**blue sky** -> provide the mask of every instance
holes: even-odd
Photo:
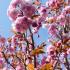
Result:
[[[11,0],[0,0],[0,35],[7,37],[11,35],[11,31],[10,33],[11,27],[11,23],[7,16],[6,11],[7,13],[7,9]]]
[[[7,38],[11,36],[12,35],[11,28],[11,22],[8,17],[7,14],[7,9],[11,0],[0,0],[0,35],[1,35]],[[41,39],[37,40],[36,36],[35,38],[35,40],[38,44],[39,43],[44,40],[47,40],[48,36],[47,31],[46,29],[43,29],[39,31],[40,36],[41,34]],[[40,0],[44,3],[46,0]]]

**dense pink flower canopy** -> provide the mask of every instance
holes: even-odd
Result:
[[[19,16],[25,16],[30,17],[34,14],[35,14],[36,9],[32,4],[28,3],[23,0],[12,0],[9,6],[8,13],[9,18],[11,18],[11,20],[17,20],[15,19]]]
[[[39,0],[11,0],[10,4],[7,10],[7,14],[12,23],[12,28],[13,36],[7,39],[3,38],[5,37],[0,36],[0,69],[3,70],[55,70],[57,69],[70,70],[70,38],[70,4],[69,0],[46,0],[45,4],[41,4],[43,3]],[[42,39],[39,34],[39,31],[43,29],[44,32],[44,28],[46,28],[48,32],[49,36],[48,41],[46,39],[46,43],[44,40],[41,44],[38,45],[35,40],[36,39],[34,38],[39,39],[39,43],[41,38]],[[45,36],[44,33],[43,36]]]

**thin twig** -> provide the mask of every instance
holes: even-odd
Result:
[[[3,56],[4,57],[6,62],[12,67],[13,67],[14,70],[16,70],[14,66],[11,64],[10,63],[6,57],[4,53],[5,52],[2,52]]]

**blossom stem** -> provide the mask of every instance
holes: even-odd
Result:
[[[3,56],[4,57],[6,62],[8,63],[6,64],[10,64],[11,68],[12,66],[14,70],[16,70],[14,66],[11,64],[10,63],[6,57],[4,53],[5,52],[2,52]]]
[[[35,48],[33,36],[33,34],[30,27],[29,26],[29,29],[31,36],[32,41],[33,51]],[[34,54],[34,66],[36,69],[36,56]]]

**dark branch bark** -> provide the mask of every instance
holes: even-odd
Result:
[[[7,63],[8,64],[15,70],[16,70],[14,66],[11,64],[10,63],[6,57],[4,53],[5,52],[2,52],[3,56],[5,59],[5,60]]]
[[[70,70],[69,63],[67,57],[64,59],[66,59],[66,63],[67,67],[66,66],[67,70]]]
[[[31,36],[32,41],[33,51],[35,48],[33,36],[33,34],[30,27],[29,29]],[[34,66],[36,69],[36,56],[34,54]]]

